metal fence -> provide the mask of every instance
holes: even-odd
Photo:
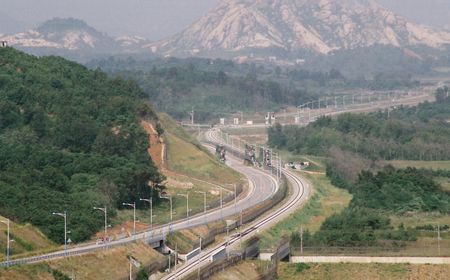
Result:
[[[407,242],[406,244],[401,244],[401,246],[394,246],[354,247],[305,247],[302,249],[299,247],[291,248],[292,255],[297,256],[363,256],[406,257],[450,257],[450,245],[438,245],[437,242],[433,244],[420,244]]]

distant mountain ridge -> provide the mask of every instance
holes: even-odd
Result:
[[[129,53],[142,51],[142,46],[150,43],[144,38],[138,37],[126,36],[115,38],[101,32],[90,26],[85,22],[81,20],[72,18],[55,18],[45,22],[36,28],[26,31],[10,35],[4,35],[0,37],[0,40],[5,40],[10,45],[34,54],[55,54],[59,55],[74,54],[86,55],[87,54],[102,54]]]
[[[450,32],[439,32],[427,27],[410,22],[386,9],[373,0],[222,0],[217,7],[186,29],[178,34],[151,46],[152,51],[169,55],[192,55],[204,53],[220,53],[227,52],[236,53],[255,50],[280,51],[289,53],[301,51],[309,51],[322,54],[327,54],[335,50],[372,46],[376,44],[404,47],[421,45],[434,48],[439,48],[450,43]]]

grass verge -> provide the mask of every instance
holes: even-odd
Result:
[[[279,280],[314,280],[312,279],[331,280],[364,279],[368,280],[383,279],[397,280],[428,279],[447,279],[450,272],[450,266],[446,265],[421,265],[399,264],[301,264],[303,263],[293,264],[281,263],[278,270]]]
[[[282,236],[291,234],[291,233],[300,231],[300,227],[302,224],[304,230],[308,229],[311,233],[317,231],[324,220],[328,217],[345,209],[348,205],[351,199],[351,195],[346,191],[333,186],[325,175],[315,174],[302,174],[302,176],[309,180],[314,187],[315,193],[304,207],[298,210],[287,218],[277,224],[273,227],[261,234],[261,247],[264,249],[269,249],[280,240]]]

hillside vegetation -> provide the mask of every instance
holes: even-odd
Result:
[[[269,129],[269,142],[272,146],[288,150],[298,154],[327,155],[332,147],[357,154],[370,159],[382,159],[391,160],[395,159],[418,160],[450,160],[450,105],[449,88],[438,89],[437,96],[437,101],[432,103],[424,103],[412,108],[399,108],[392,111],[379,112],[366,115],[360,114],[343,114],[334,119],[330,117],[323,117],[305,128],[301,128],[292,126],[284,127],[279,126]]]
[[[63,242],[63,220],[59,217],[53,216],[52,212],[67,211],[71,241],[76,242],[87,239],[103,225],[101,213],[93,213],[92,207],[107,205],[111,210],[109,214],[113,216],[114,210],[124,202],[131,202],[150,195],[149,180],[158,183],[162,179],[147,152],[148,143],[147,136],[139,124],[140,118],[157,122],[157,118],[151,107],[143,102],[145,95],[135,83],[118,79],[111,80],[99,71],[91,71],[82,66],[57,57],[38,58],[21,53],[11,48],[2,48],[0,52],[0,194],[1,199],[0,214],[19,222],[26,222],[38,227],[53,241]]]
[[[269,129],[269,141],[271,145],[294,153],[327,156],[327,174],[333,185],[348,190],[353,197],[348,208],[325,219],[319,229],[313,235],[308,228],[304,235],[304,244],[308,247],[380,247],[398,250],[413,246],[427,246],[437,228],[436,220],[444,222],[440,227],[442,231],[442,246],[447,246],[448,230],[447,217],[450,210],[450,195],[447,190],[447,184],[450,173],[445,170],[445,161],[441,167],[438,161],[423,166],[434,167],[428,170],[412,168],[398,169],[385,163],[398,161],[385,161],[405,158],[415,160],[442,160],[450,158],[450,126],[448,122],[450,118],[450,100],[448,87],[437,90],[437,103],[424,103],[412,108],[399,108],[389,112],[380,112],[366,115],[346,114],[334,118],[324,117],[304,128],[275,126]],[[293,246],[300,246],[298,234],[292,234]],[[421,252],[417,249],[410,254],[435,254],[438,252]],[[409,216],[420,217],[416,219],[408,219]],[[407,226],[402,221],[408,221]]]
[[[219,161],[213,154],[200,144],[200,143],[197,139],[188,133],[179,126],[166,114],[161,114],[160,119],[165,128],[165,136],[167,144],[167,168],[171,171],[193,178],[207,181],[213,183],[237,183],[241,177],[240,174]]]

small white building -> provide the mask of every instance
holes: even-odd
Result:
[[[239,125],[239,118],[234,118],[233,121],[234,125]]]
[[[1,48],[5,48],[8,47],[8,42],[6,41],[0,41],[0,46]]]
[[[220,123],[221,125],[225,125],[225,118],[220,118]]]

